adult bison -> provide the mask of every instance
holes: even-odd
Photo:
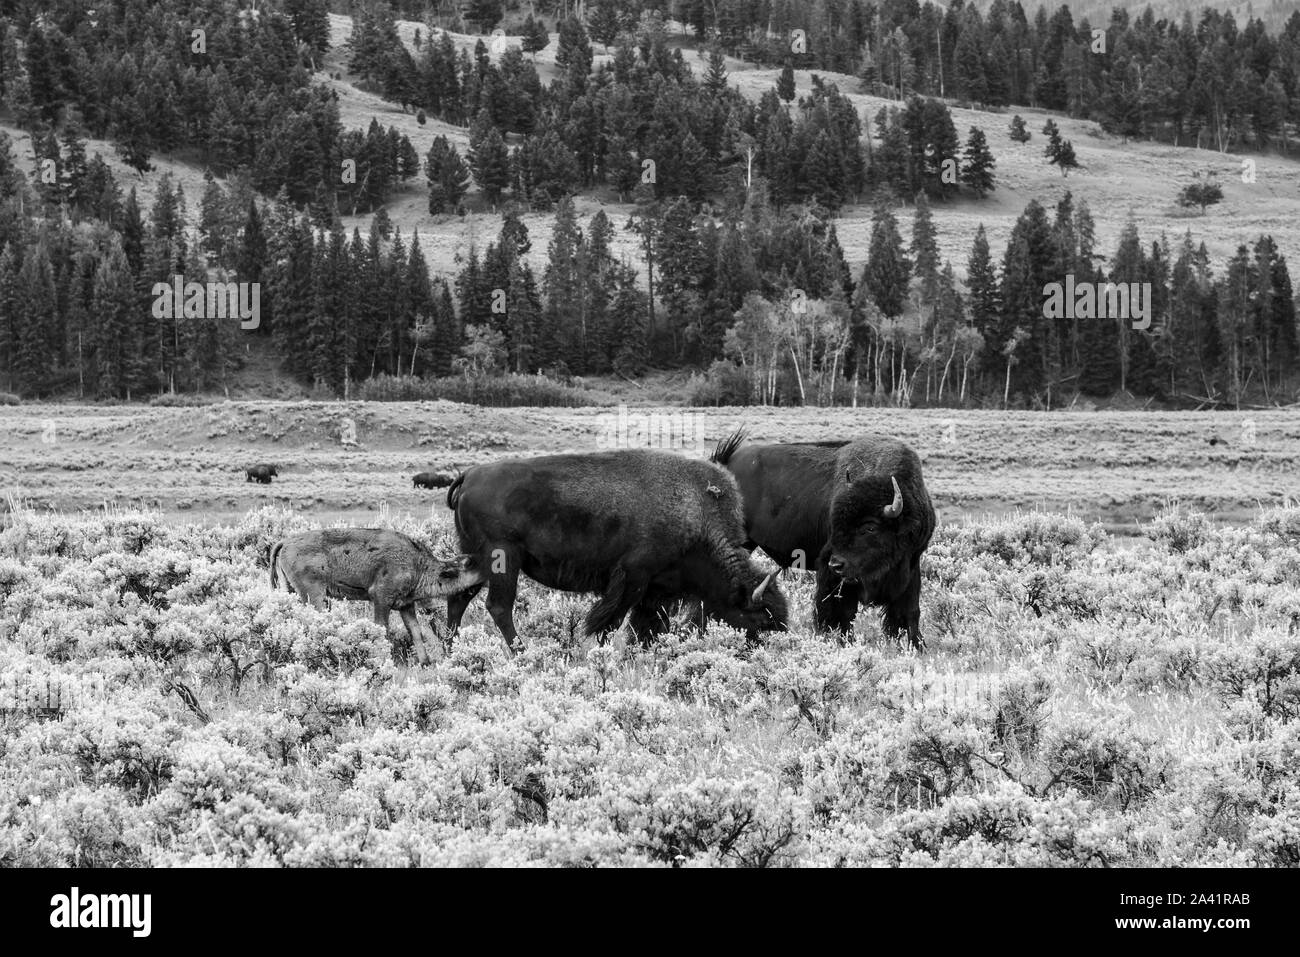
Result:
[[[413,487],[428,489],[442,488],[450,486],[455,479],[455,474],[447,472],[420,472],[413,477]]]
[[[848,632],[860,604],[883,607],[885,632],[895,638],[905,630],[914,648],[925,646],[919,627],[920,557],[929,544],[937,521],[916,453],[903,443],[887,436],[866,435],[852,441],[745,445],[746,433],[741,429],[719,443],[712,458],[735,474],[743,499],[748,547],[759,547],[782,567],[813,567],[817,573],[813,620],[818,628]]]
[[[273,478],[279,475],[276,466],[271,465],[259,464],[246,469],[246,483],[255,481],[261,484],[270,484]]]
[[[462,551],[473,557],[487,575],[487,608],[510,647],[517,637],[512,614],[520,571],[551,589],[601,594],[585,620],[586,633],[602,636],[617,627],[630,610],[632,629],[644,640],[664,628],[668,604],[685,597],[701,600],[705,613],[746,631],[753,640],[759,631],[784,629],[787,618],[786,602],[778,587],[752,561],[746,549],[739,492],[729,472],[712,463],[645,448],[503,460],[470,468],[447,491]],[[456,630],[466,607],[481,585],[448,599],[449,626]]]

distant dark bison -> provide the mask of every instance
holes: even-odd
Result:
[[[422,472],[415,475],[413,479],[413,486],[418,488],[431,489],[449,487],[455,480],[455,474],[446,472]]]
[[[686,597],[700,600],[705,614],[722,619],[755,639],[760,631],[785,629],[787,605],[778,587],[752,561],[746,549],[739,492],[731,474],[712,463],[657,451],[637,449],[504,460],[470,468],[447,491],[461,548],[486,572],[488,588],[487,608],[510,647],[517,637],[512,614],[520,571],[551,589],[601,594],[585,620],[586,633],[602,636],[618,626],[630,610],[630,627],[644,641],[666,627],[668,606]],[[455,630],[480,585],[448,599],[449,626]]]
[[[271,484],[273,477],[279,476],[276,466],[266,465],[262,464],[246,469],[246,482],[251,482],[255,481],[262,484]]]
[[[743,429],[721,441],[712,458],[735,474],[743,499],[748,547],[759,547],[782,567],[812,568],[817,573],[813,620],[818,628],[848,632],[860,604],[883,607],[885,633],[895,638],[905,630],[913,647],[925,646],[919,627],[920,558],[930,542],[937,521],[916,454],[904,443],[885,436],[867,435],[853,441],[746,445]]]

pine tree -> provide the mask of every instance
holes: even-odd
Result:
[[[975,193],[979,199],[995,189],[993,169],[996,164],[987,144],[985,134],[978,127],[971,127],[969,137],[965,147],[961,172],[961,181]]]
[[[923,301],[932,304],[937,295],[940,266],[940,261],[937,243],[937,236],[928,202],[924,193],[919,193],[917,197],[913,223],[912,236],[910,248],[913,278],[919,283]]]
[[[1052,350],[1046,334],[1043,289],[1054,278],[1051,274],[1055,253],[1051,229],[1042,206],[1036,200],[1030,202],[1015,224],[1004,257],[1001,292],[1002,320],[998,338],[1002,345],[1004,361],[1004,397],[1018,393],[1028,399],[1047,387],[1048,399],[1055,384],[1051,376],[1060,366],[1060,355]]]
[[[776,91],[779,97],[788,104],[795,99],[796,92],[796,81],[791,63],[787,60],[776,83]]]
[[[533,14],[530,12],[525,19],[522,30],[523,37],[521,44],[523,51],[534,55],[549,46],[550,39],[544,21],[534,18]]]
[[[511,171],[510,160],[504,141],[496,127],[483,125],[486,115],[480,112],[480,118],[476,125],[478,132],[477,140],[472,134],[469,158],[469,164],[476,182],[488,203],[494,207],[499,203],[502,192],[509,186]]]
[[[133,279],[120,243],[112,241],[95,271],[91,314],[95,322],[95,350],[97,358],[97,380],[99,393],[103,396],[130,398],[141,377],[139,335],[135,320],[138,310]]]
[[[892,318],[900,316],[906,299],[911,266],[905,254],[895,218],[890,210],[883,205],[877,207],[874,213],[867,263],[864,268],[860,284],[883,315]]]
[[[725,55],[720,47],[714,46],[710,48],[707,61],[708,65],[703,82],[706,89],[715,97],[721,96],[727,88],[727,73],[725,65]]]
[[[622,376],[637,376],[645,372],[648,347],[648,333],[645,321],[644,296],[636,289],[635,274],[631,269],[620,269],[616,279],[616,290],[611,307],[610,323],[615,352],[612,368]]]
[[[0,251],[0,375],[4,375],[5,391],[16,391],[14,380],[17,363],[17,349],[23,305],[23,294],[19,279],[20,261],[16,242],[8,242]]]
[[[582,278],[577,271],[582,240],[572,199],[566,196],[558,205],[551,239],[548,245],[548,263],[543,276],[543,289],[545,304],[542,314],[537,363],[545,369],[561,359],[573,372],[585,373],[585,360],[589,346],[584,320],[582,296]]]
[[[621,27],[618,0],[594,0],[588,7],[587,18],[588,28],[591,38],[608,48],[618,36]]]
[[[1014,141],[1022,143],[1030,141],[1032,135],[1026,126],[1024,119],[1019,114],[1015,114],[1010,122],[1009,131],[1010,138]]]
[[[984,339],[983,363],[990,368],[996,368],[1005,342],[1001,339],[1000,316],[1000,285],[992,258],[984,227],[981,222],[973,242],[967,266],[967,284],[972,324]]]
[[[445,136],[439,136],[434,139],[426,158],[426,168],[429,185],[429,212],[433,214],[443,213],[455,209],[464,197],[470,183],[470,170],[456,149]]]

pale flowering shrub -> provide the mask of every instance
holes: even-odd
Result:
[[[460,631],[451,653],[438,665],[437,674],[453,689],[464,693],[505,694],[518,687],[518,669],[509,661],[500,637],[481,626],[468,626]]]
[[[284,713],[298,722],[302,729],[302,741],[307,742],[331,735],[336,729],[355,724],[364,724],[375,712],[376,706],[368,681],[370,675],[362,671],[347,675],[333,676],[301,671],[281,669],[279,677]]]
[[[1000,783],[983,793],[957,796],[933,808],[905,811],[884,821],[868,838],[868,857],[875,862],[899,866],[1111,866],[1126,862],[1128,851],[1122,826],[1082,799],[1069,795],[1044,799],[1031,796],[1012,783]]]
[[[33,741],[43,752],[69,756],[84,781],[118,787],[140,800],[155,793],[169,780],[174,759],[174,746],[183,735],[183,728],[178,722],[159,713],[158,701],[126,698],[73,708],[59,721],[49,723],[41,729],[44,733]]]
[[[989,555],[1011,565],[1019,561],[1039,565],[1073,564],[1082,560],[1105,541],[1105,533],[1098,524],[1089,525],[1079,518],[1036,512],[1028,512],[978,523],[940,527],[926,555],[939,579],[951,578],[953,572],[945,566],[954,563],[959,564]]]
[[[113,786],[75,783],[47,798],[27,794],[23,800],[13,800],[0,789],[0,861],[11,867],[122,867],[137,866],[143,863],[140,848],[127,838],[127,834],[140,818],[140,810],[123,791]]]
[[[411,727],[424,732],[433,731],[442,726],[455,702],[456,696],[454,689],[446,682],[435,680],[415,681],[404,686],[388,688],[380,694],[378,708],[380,717],[386,724],[399,727]]]
[[[1285,867],[1294,868],[1300,866],[1300,785],[1290,784],[1262,812],[1252,816],[1246,835],[1245,848],[1252,854],[1256,865],[1266,867]]]
[[[516,613],[523,646],[510,658],[481,602],[472,605],[456,643],[433,667],[394,663],[392,638],[361,603],[336,603],[321,612],[268,585],[265,549],[276,539],[314,524],[290,509],[265,508],[232,525],[188,526],[134,511],[73,517],[24,513],[0,533],[0,863],[61,866],[697,866],[778,864],[944,866],[1295,866],[1300,742],[1297,661],[1300,632],[1300,509],[1276,510],[1249,527],[1218,527],[1185,517],[1158,522],[1135,547],[1106,548],[1104,534],[1076,519],[1035,514],[941,529],[924,563],[922,623],[931,645],[923,655],[884,640],[875,611],[863,611],[845,646],[808,628],[812,575],[788,581],[792,627],[749,648],[742,633],[713,622],[703,634],[680,619],[647,648],[617,631],[604,646],[580,633],[590,596],[557,594],[525,581]],[[383,515],[378,520],[427,538],[445,534],[446,521]]]
[[[1097,800],[1107,799],[1117,804],[1121,810],[1127,810],[1130,804],[1143,802],[1161,786],[1173,759],[1157,739],[1133,730],[1130,715],[1116,711],[1099,715],[1095,713],[1064,715],[1050,724],[1043,747],[1042,759],[1048,779],[1043,790],[1071,789]]]
[[[1256,631],[1248,640],[1226,641],[1207,655],[1205,663],[1206,680],[1215,693],[1227,703],[1235,699],[1255,701],[1264,717],[1293,721],[1300,717],[1300,634],[1285,633],[1278,629]]]
[[[752,669],[727,650],[695,650],[680,654],[671,661],[663,676],[662,687],[667,695],[686,701],[702,703],[725,713],[738,711],[758,689]]]
[[[283,539],[292,535],[311,530],[316,526],[305,515],[282,506],[268,505],[251,510],[235,526],[228,543],[231,548],[248,553],[258,562],[258,567],[264,567],[272,546]]]
[[[794,752],[786,759],[787,779],[794,784],[808,801],[811,812],[820,824],[875,817],[875,812],[897,806],[900,788],[905,806],[913,790],[903,786],[898,738],[900,729],[896,720],[870,714],[831,734],[814,748]]]
[[[1160,547],[1170,552],[1185,553],[1202,545],[1214,535],[1214,528],[1208,516],[1196,510],[1185,510],[1176,506],[1162,510],[1143,529],[1143,533]]]
[[[626,778],[615,787],[604,787],[599,793],[570,805],[564,820],[602,828],[621,836],[650,860],[676,866],[704,856],[708,863],[763,867],[791,863],[796,855],[799,835],[806,827],[808,803],[780,787],[768,772],[748,771],[733,779],[698,776],[688,780],[667,780],[661,772]]]
[[[854,648],[842,648],[826,642],[803,642],[791,651],[777,655],[762,649],[754,655],[755,683],[767,696],[774,712],[793,729],[804,723],[818,736],[826,736],[836,729],[841,710],[860,696],[859,673],[859,651]]]

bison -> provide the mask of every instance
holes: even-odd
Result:
[[[436,556],[428,548],[399,532],[372,528],[334,528],[297,534],[276,544],[270,554],[270,578],[272,590],[277,588],[282,574],[290,591],[315,607],[323,607],[325,597],[370,600],[376,622],[387,627],[390,611],[397,610],[414,644],[420,663],[430,660],[425,644],[426,628],[417,617],[415,605],[478,585],[483,579],[468,556]]]
[[[261,464],[246,469],[246,483],[255,481],[261,484],[270,484],[273,478],[279,475],[276,466]]]
[[[785,596],[753,562],[745,548],[740,498],[736,483],[727,471],[710,462],[645,449],[511,459],[475,466],[457,478],[447,493],[462,551],[472,556],[484,570],[488,587],[487,607],[511,652],[517,636],[512,613],[519,572],[552,589],[601,594],[584,621],[587,634],[603,637],[630,613],[632,630],[644,640],[664,629],[668,604],[685,597],[699,599],[705,613],[746,631],[752,641],[760,631],[785,629],[787,615]],[[448,621],[453,632],[480,585],[448,599]]]
[[[413,477],[413,487],[428,489],[442,488],[450,486],[455,481],[455,475],[447,472],[420,472]]]
[[[836,629],[847,634],[860,604],[883,607],[885,633],[895,638],[905,630],[914,648],[925,647],[919,626],[920,558],[929,544],[936,525],[935,511],[922,477],[920,459],[907,445],[890,437],[868,434],[852,441],[745,445],[746,433],[741,429],[720,442],[711,459],[733,472],[743,497],[747,546],[760,548],[782,568],[812,566],[817,574],[813,621],[819,629]]]

